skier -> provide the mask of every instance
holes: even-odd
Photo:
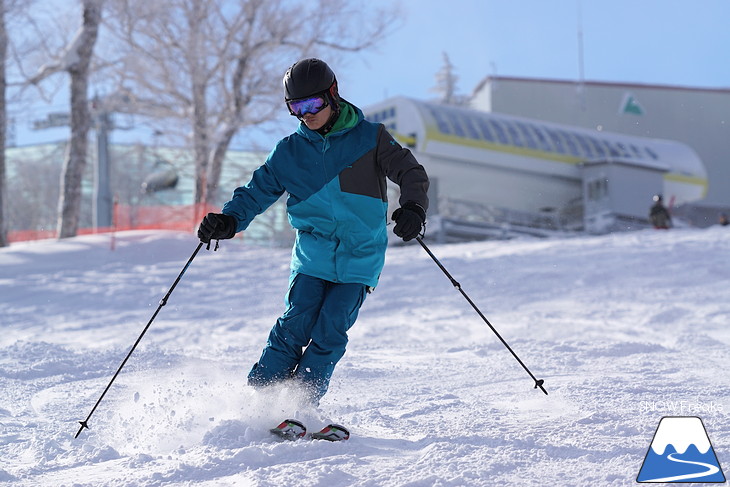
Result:
[[[650,209],[649,218],[655,229],[671,229],[672,223],[671,215],[665,206],[664,208],[662,195],[658,194],[653,197],[654,203]]]
[[[377,284],[384,262],[387,240],[387,209],[386,176],[400,187],[400,207],[393,212],[394,233],[407,242],[420,234],[426,219],[428,175],[408,149],[401,147],[382,125],[366,121],[361,110],[339,96],[336,75],[324,61],[311,58],[298,61],[286,71],[283,79],[285,102],[290,114],[300,121],[295,132],[278,143],[247,184],[236,189],[220,213],[210,213],[202,220],[197,234],[202,242],[228,238],[247,228],[255,216],[263,212],[286,192],[288,220],[297,232],[292,255],[289,287],[286,297],[286,310],[271,329],[265,348],[248,375],[249,385],[260,387],[291,379],[303,385],[315,407],[327,391],[334,368],[344,353],[348,340],[347,331],[354,323],[365,297]]]

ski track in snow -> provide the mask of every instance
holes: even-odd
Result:
[[[705,230],[642,231],[608,236],[520,240],[429,246],[537,378],[545,379],[546,397],[418,245],[390,247],[380,286],[367,298],[329,392],[317,411],[300,405],[296,391],[285,385],[260,393],[245,386],[245,379],[284,303],[290,251],[249,246],[239,239],[221,242],[220,251],[201,251],[77,440],[73,436],[198,243],[192,235],[170,232],[128,232],[119,234],[114,252],[106,235],[17,244],[0,250],[0,406],[0,486],[409,486],[578,486],[633,485],[661,416],[701,415],[721,465],[730,465],[730,385],[726,384],[730,349],[730,232],[717,226]],[[272,441],[266,431],[286,417],[298,417],[313,431],[331,421],[349,426],[353,437],[345,443]],[[670,410],[667,401],[686,409]]]

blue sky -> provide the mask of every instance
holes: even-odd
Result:
[[[434,98],[435,75],[443,65],[442,52],[447,53],[459,79],[457,86],[459,94],[469,94],[481,80],[490,75],[576,80],[580,77],[578,30],[582,29],[584,78],[588,80],[724,88],[730,87],[730,0],[400,0],[403,15],[400,28],[378,44],[377,49],[361,54],[352,54],[333,67],[338,75],[341,95],[362,108],[392,96],[404,95],[422,99]],[[62,139],[61,130],[30,132],[18,126],[18,145]],[[286,115],[282,105],[282,115],[285,122],[280,133],[258,141],[266,148],[294,128],[296,121]],[[371,5],[392,5],[393,0],[370,0]],[[114,142],[134,135],[115,132]]]
[[[442,52],[447,52],[459,78],[458,89],[463,94],[469,94],[482,79],[491,75],[577,80],[580,76],[578,30],[582,28],[584,78],[588,80],[730,88],[730,0],[401,0],[405,16],[402,28],[380,44],[377,51],[355,56],[338,73],[341,93],[357,105],[368,105],[389,96],[406,95],[418,98],[434,98],[435,74],[443,65]],[[384,0],[373,0],[377,3],[389,3]]]

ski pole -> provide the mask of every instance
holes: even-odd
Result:
[[[178,283],[192,262],[195,257],[203,246],[203,242],[201,241],[168,291],[160,302],[158,307],[145,327],[135,342],[108,384],[84,421],[79,421],[81,426],[76,434],[74,438],[78,438],[83,429],[89,428],[88,422],[115,380],[145,334],[163,306],[167,305],[167,301]]]
[[[461,286],[451,275],[448,271],[425,244],[420,236],[417,236],[416,239],[426,252],[449,279],[454,287],[458,290],[477,313],[484,321],[519,363],[535,382],[535,388],[539,388],[547,395],[548,393],[543,386],[544,380],[536,378],[533,374],[517,355],[475,304],[461,287]]]

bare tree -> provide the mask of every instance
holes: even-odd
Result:
[[[88,91],[91,63],[101,21],[103,0],[81,0],[82,14],[82,24],[72,41],[67,45],[59,55],[53,55],[40,67],[35,75],[29,78],[28,83],[40,87],[42,82],[60,72],[67,72],[70,77],[70,138],[67,155],[64,162],[61,180],[61,189],[58,206],[58,216],[57,231],[59,239],[75,236],[78,231],[81,205],[82,179],[88,155],[88,134],[91,124]],[[44,52],[48,46],[43,44]]]
[[[384,36],[395,20],[395,11],[364,10],[355,0],[237,0],[112,0],[110,6],[115,12],[106,18],[118,42],[120,83],[130,89],[126,101],[136,103],[136,110],[169,122],[164,130],[169,131],[173,121],[183,128],[187,141],[193,148],[196,174],[195,203],[210,202],[215,199],[224,157],[235,135],[242,127],[258,125],[276,118],[282,111],[281,79],[286,68],[305,55],[358,51],[371,47]]]
[[[6,163],[6,137],[8,122],[7,100],[8,76],[6,67],[8,62],[9,52],[8,16],[19,10],[19,6],[30,6],[18,0],[0,0],[0,248],[9,245],[8,234],[8,195]]]
[[[6,174],[6,160],[5,155],[7,118],[6,97],[6,64],[8,37],[6,27],[6,7],[5,0],[0,0],[0,247],[8,246],[5,197],[7,193]]]
[[[466,97],[457,94],[457,85],[458,77],[455,73],[454,65],[451,62],[447,53],[443,51],[443,65],[439,71],[435,75],[436,81],[436,85],[431,91],[439,94],[439,102],[448,105],[463,105],[467,102]]]
[[[83,23],[74,41],[69,47],[59,64],[59,68],[69,73],[70,79],[71,135],[68,154],[64,163],[59,204],[59,220],[57,229],[59,239],[75,236],[78,230],[81,201],[82,178],[87,158],[88,134],[91,121],[88,96],[89,68],[101,20],[102,0],[83,0]]]
[[[12,163],[15,168],[13,172],[13,184],[7,187],[7,207],[6,216],[9,230],[41,230],[53,228],[57,218],[55,209],[59,196],[59,182],[61,171],[61,162],[64,158],[65,148],[50,144],[46,146],[21,149],[15,149]]]

